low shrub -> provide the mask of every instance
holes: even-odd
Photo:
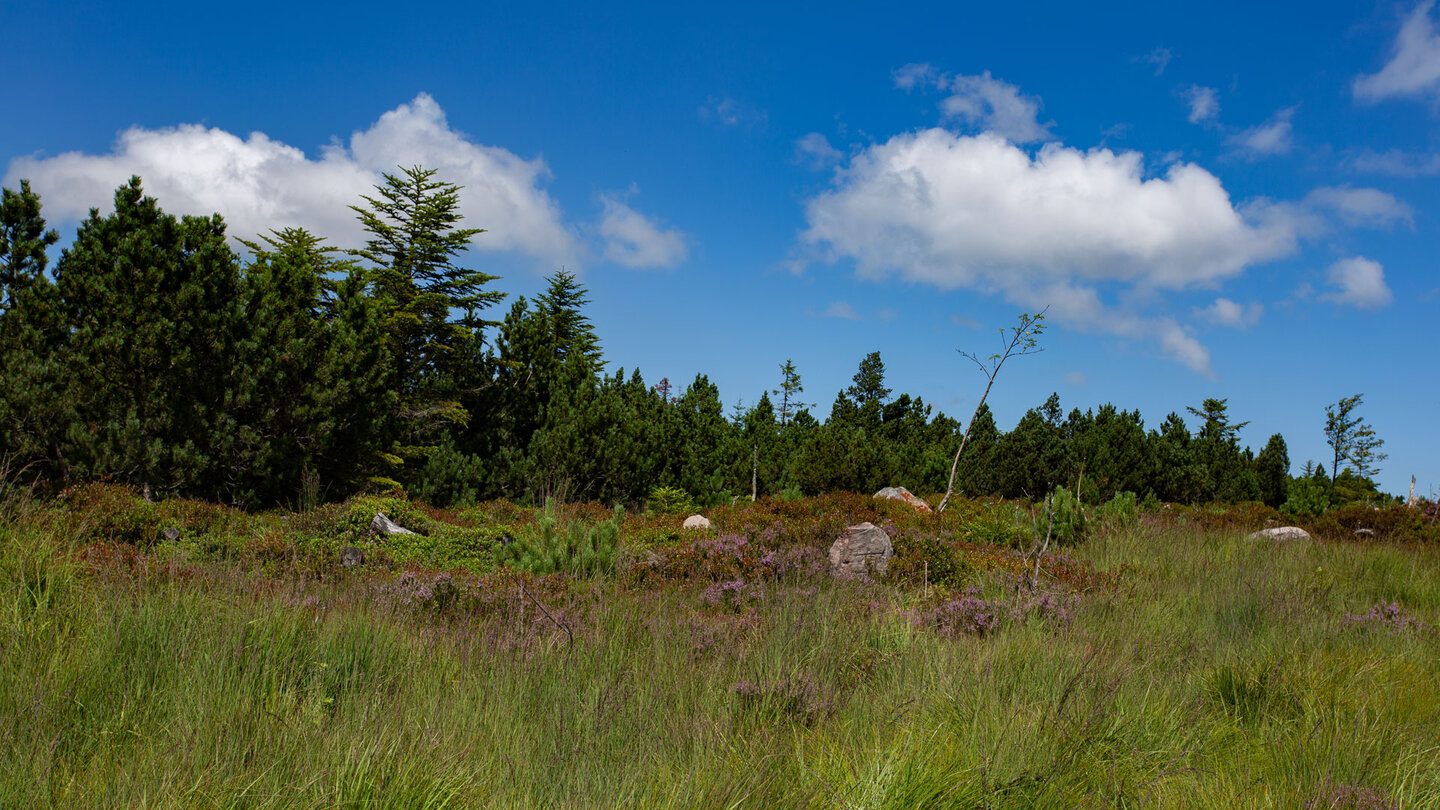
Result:
[[[594,524],[578,519],[570,519],[563,528],[556,515],[556,505],[553,498],[548,499],[544,510],[534,525],[521,531],[512,543],[502,546],[498,553],[499,561],[508,566],[537,575],[564,573],[585,576],[608,573],[613,570],[617,558],[620,529],[624,516],[623,510],[617,507],[611,520]]]
[[[954,542],[934,535],[924,534],[913,536],[901,534],[893,538],[894,554],[886,569],[886,580],[915,587],[921,587],[927,584],[953,589],[958,589],[966,585],[974,575],[974,568]]]
[[[1096,518],[1108,529],[1114,530],[1127,528],[1137,521],[1140,511],[1135,494],[1131,492],[1119,492],[1109,501],[1097,507],[1095,511]]]
[[[694,502],[684,490],[677,487],[663,486],[656,486],[651,489],[648,495],[646,505],[648,512],[655,514],[691,514],[696,511]]]

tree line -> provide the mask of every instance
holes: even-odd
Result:
[[[1327,502],[1372,492],[1374,449],[1332,481],[1317,464],[1292,479],[1285,439],[1276,433],[1257,454],[1244,446],[1223,398],[1188,409],[1196,428],[1175,412],[1148,431],[1139,413],[1110,406],[1065,412],[1054,394],[1003,432],[983,403],[967,425],[887,387],[880,353],[869,353],[821,422],[793,362],[779,364],[775,388],[726,415],[718,388],[702,373],[683,386],[607,367],[600,340],[585,313],[588,292],[571,272],[557,271],[534,301],[519,296],[496,318],[506,296],[492,287],[498,277],[456,265],[477,229],[462,227],[457,187],[418,166],[392,174],[353,207],[368,237],[364,248],[343,252],[303,229],[282,228],[232,250],[222,217],[172,216],[133,179],[116,190],[111,214],[92,209],[51,270],[48,252],[59,236],[45,225],[39,198],[24,181],[0,200],[0,450],[17,474],[54,481],[107,480],[133,484],[151,495],[174,493],[249,506],[303,503],[397,485],[438,506],[501,497],[538,502],[547,496],[638,504],[657,486],[681,489],[702,506],[753,494],[779,496],[903,486],[918,492],[946,492],[954,455],[969,432],[954,478],[959,494],[1038,498],[1064,484],[1092,503],[1125,491],[1170,502],[1257,501],[1282,506],[1297,482],[1323,481]],[[1354,398],[1335,428],[1352,442],[1379,441],[1353,413]]]

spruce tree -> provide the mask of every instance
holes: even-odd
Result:
[[[396,449],[402,457],[420,460],[433,451],[449,426],[464,425],[470,417],[459,401],[460,380],[477,355],[474,344],[482,340],[482,329],[492,323],[481,318],[481,312],[504,298],[503,293],[484,289],[496,276],[456,266],[455,259],[468,248],[471,238],[484,229],[460,227],[459,192],[461,187],[435,179],[436,171],[416,166],[383,176],[384,182],[376,186],[377,197],[363,196],[366,206],[352,206],[370,237],[364,248],[353,252],[368,263],[367,278],[383,309],[383,320],[388,334],[399,398],[398,418],[403,432]]]

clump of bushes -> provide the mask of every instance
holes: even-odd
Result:
[[[951,589],[963,588],[976,573],[963,553],[953,541],[929,534],[908,535],[901,534],[892,538],[894,555],[887,565],[886,578],[892,582],[906,584],[913,587],[922,587],[926,584]]]

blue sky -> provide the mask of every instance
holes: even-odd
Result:
[[[632,5],[396,7],[390,4],[8,4],[0,13],[9,66],[21,66],[0,125],[0,165],[7,188],[29,177],[63,234],[134,172],[171,212],[224,214],[238,235],[301,224],[347,248],[361,239],[348,205],[394,166],[420,163],[463,185],[467,224],[484,228],[466,262],[502,276],[498,289],[529,296],[561,265],[581,274],[610,363],[683,384],[704,371],[730,406],[779,385],[779,364],[792,357],[821,418],[867,352],[881,350],[890,385],[967,418],[985,381],[955,350],[989,353],[1019,312],[1049,307],[1045,352],[1005,367],[990,400],[1004,430],[1055,390],[1066,407],[1138,407],[1150,427],[1208,397],[1224,397],[1256,450],[1274,431],[1286,435],[1293,464],[1327,458],[1323,407],[1357,391],[1389,455],[1379,481],[1389,491],[1440,489],[1440,383],[1436,383],[1440,188],[1440,9],[1410,1],[1373,3],[1028,4],[1018,9],[945,5]]]

